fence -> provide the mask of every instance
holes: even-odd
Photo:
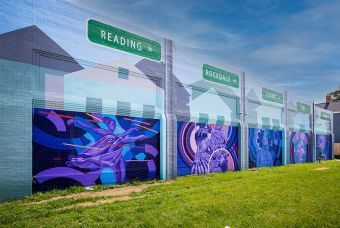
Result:
[[[190,50],[169,40],[65,2],[46,1],[20,2],[0,1],[1,10],[0,35],[0,114],[2,121],[0,125],[1,158],[0,199],[21,197],[36,192],[76,185],[117,184],[139,179],[168,179],[184,175],[231,171],[257,167],[285,165],[333,158],[332,113],[315,107],[312,102],[292,97],[286,92],[263,83],[259,85],[251,81],[245,74]]]

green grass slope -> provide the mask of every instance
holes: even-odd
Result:
[[[68,207],[77,203],[86,202],[92,202],[105,199],[105,197],[60,199],[48,202],[36,204],[31,203],[54,196],[69,194],[70,191],[62,192],[58,191],[50,193],[36,195],[20,200],[4,202],[0,204],[0,226],[25,226],[29,227],[44,226],[52,227],[59,226],[88,226],[161,227],[223,227],[227,225],[231,227],[340,227],[340,161],[328,161],[320,164],[316,163],[274,168],[267,168],[207,175],[201,176],[190,176],[179,178],[169,184],[152,186],[141,192],[133,193],[133,199],[87,207]]]

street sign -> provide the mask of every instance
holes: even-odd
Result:
[[[266,88],[262,88],[262,98],[265,100],[281,104],[283,104],[283,93],[277,92]]]
[[[87,34],[88,40],[94,43],[123,51],[140,56],[153,60],[160,61],[161,59],[161,44],[155,41],[132,33],[105,23],[92,19],[87,20]]]
[[[233,87],[235,88],[239,88],[239,76],[233,73],[220,69],[216,67],[211,66],[207,64],[203,64],[203,79],[220,84],[227,86]]]
[[[331,119],[331,114],[326,112],[322,112],[321,110],[321,114],[320,118],[324,120],[330,121]]]
[[[298,102],[297,103],[297,112],[308,114],[311,114],[311,107],[310,105]]]

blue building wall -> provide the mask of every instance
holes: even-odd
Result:
[[[231,69],[223,62],[213,62],[207,58],[175,44],[173,49],[165,45],[164,38],[115,20],[109,16],[88,10],[66,1],[10,1],[0,0],[0,145],[0,199],[18,198],[39,191],[61,188],[77,184],[89,185],[96,184],[115,184],[132,180],[135,176],[144,179],[156,178],[165,179],[171,165],[175,167],[170,176],[230,171],[250,167],[285,165],[290,151],[286,143],[289,138],[288,132],[312,132],[310,116],[296,115],[296,107],[290,107],[293,114],[286,119],[287,103],[266,102],[261,95],[262,83],[258,85],[242,80],[237,70]],[[157,61],[92,43],[87,38],[86,23],[90,17],[158,42],[162,48],[161,60]],[[234,74],[240,81],[237,87],[223,85],[202,79],[202,68],[203,64],[210,64]],[[316,119],[317,133],[331,135],[329,121]],[[114,119],[118,127],[101,138],[98,134],[111,130],[105,117]],[[110,138],[111,151],[101,144],[102,138]],[[127,138],[140,137],[126,147]],[[173,151],[166,151],[166,143],[173,143]],[[125,168],[112,168],[124,160]],[[58,129],[52,119],[57,120],[63,126]],[[85,123],[93,128],[85,130],[81,123]],[[243,105],[247,108],[245,112],[240,112]],[[111,154],[123,156],[111,158]],[[120,172],[126,169],[125,176]],[[116,145],[116,141],[125,142]],[[41,154],[48,150],[47,155]]]
[[[164,93],[163,89],[165,66],[162,61],[157,62],[127,53],[95,45],[87,40],[86,33],[86,23],[88,18],[92,17],[102,20],[157,41],[162,45],[164,39],[120,23],[106,16],[85,10],[78,6],[65,1],[0,1],[1,10],[0,19],[0,103],[1,109],[0,116],[3,120],[0,125],[1,129],[0,134],[1,151],[0,171],[3,173],[0,178],[0,199],[16,198],[31,194],[32,190],[37,183],[37,167],[47,167],[46,164],[53,164],[49,167],[64,167],[65,163],[57,165],[57,160],[62,158],[56,153],[50,160],[37,158],[36,147],[32,148],[32,144],[37,134],[32,123],[35,117],[34,110],[38,109],[59,111],[76,111],[84,114],[89,113],[116,115],[130,117],[134,121],[132,126],[150,132],[143,135],[156,132],[160,138],[164,129]],[[156,169],[155,175],[140,175],[147,178],[164,178],[159,157],[153,165],[149,162],[150,158],[135,151],[144,149],[147,155],[151,153],[150,143],[145,138],[143,142],[139,140],[136,145],[130,145],[129,151],[124,151],[127,168],[131,163],[142,164],[143,160],[150,170]],[[145,119],[153,119],[158,120],[158,129],[151,129]],[[134,171],[126,171],[131,177],[133,172],[143,174],[145,167],[135,165]],[[69,149],[67,153],[71,154],[75,151],[77,146],[94,146],[84,141]],[[159,138],[157,144],[152,147],[160,153],[164,153],[164,149],[159,144],[165,139]],[[102,176],[114,177],[105,167],[101,167]],[[43,145],[51,140],[42,137],[38,143]],[[62,116],[62,120],[65,124],[67,120]],[[128,131],[128,126],[120,127]],[[82,173],[90,171],[82,169]],[[50,113],[45,115],[50,116],[55,114]],[[48,132],[53,131],[53,126]],[[130,138],[135,133],[130,133]],[[62,131],[57,134],[62,135]]]

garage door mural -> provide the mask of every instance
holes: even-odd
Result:
[[[253,128],[249,128],[249,168],[258,167],[265,167],[278,166],[282,165],[282,131],[278,130],[263,129]]]
[[[312,148],[311,133],[299,132],[292,132],[290,135],[290,163],[293,164],[308,162],[312,162]]]
[[[159,120],[92,113],[63,111],[34,108],[33,125],[33,192],[54,189],[60,189],[74,185],[80,185],[89,186],[95,184],[117,184],[138,179],[151,179],[159,177],[159,157],[160,125]]]
[[[177,175],[179,176],[191,174],[199,175],[214,172],[221,172],[238,170],[238,128],[233,126],[209,124],[205,124],[190,122],[178,122],[178,131],[177,138],[178,136],[177,169]]]

